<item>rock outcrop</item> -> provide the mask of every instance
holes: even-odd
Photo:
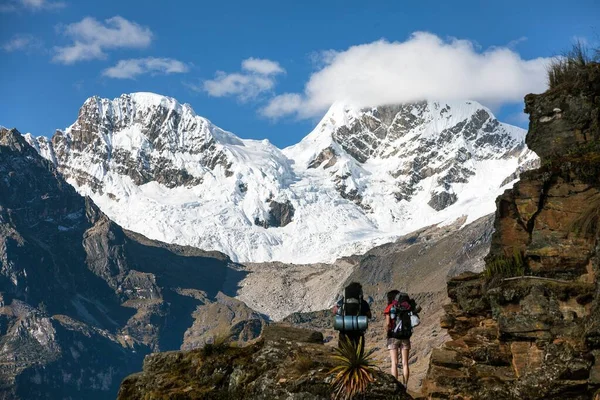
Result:
[[[318,332],[279,325],[271,325],[265,329],[261,340],[246,347],[234,347],[219,344],[196,350],[153,354],[146,357],[143,372],[129,376],[122,382],[118,400],[155,399],[266,399],[294,399],[327,400],[331,399],[332,387],[330,383],[334,375],[331,371],[335,365],[333,348],[322,345],[323,336]],[[375,370],[374,375],[375,381],[368,386],[364,399],[410,399],[401,385],[390,375]]]
[[[526,142],[541,158],[541,168],[523,173],[520,182],[498,198],[494,232],[490,254],[486,257],[486,274],[464,274],[449,281],[448,292],[452,302],[445,307],[446,314],[441,323],[453,339],[433,351],[424,390],[430,398],[460,399],[589,399],[598,397],[600,386],[600,188],[600,64],[592,63],[574,75],[572,80],[540,95],[529,95],[525,98],[526,110],[530,115],[530,128]]]
[[[269,209],[267,221],[263,221],[257,217],[255,219],[255,225],[261,226],[265,228],[274,227],[283,227],[287,225],[292,221],[294,214],[295,210],[293,206],[289,200],[284,203],[278,202],[274,200],[269,200]]]
[[[198,307],[192,315],[194,318],[194,322],[191,327],[186,330],[181,350],[188,350],[201,347],[208,343],[214,342],[214,340],[224,336],[230,336],[230,340],[240,343],[244,343],[252,340],[258,338],[267,322],[267,318],[248,307],[245,303],[219,292],[215,298],[215,302],[208,302]]]

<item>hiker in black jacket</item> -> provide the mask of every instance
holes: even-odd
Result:
[[[332,310],[335,315],[343,317],[348,316],[356,317],[363,316],[369,319],[373,317],[368,302],[363,299],[363,294],[362,285],[357,282],[351,282],[344,290],[344,295],[336,304]],[[366,323],[365,326],[342,326],[341,328],[335,327],[340,331],[338,345],[346,338],[357,346],[362,337],[362,348],[364,351],[364,335],[367,327]]]

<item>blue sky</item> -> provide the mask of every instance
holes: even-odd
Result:
[[[406,101],[422,97],[458,98],[464,95],[490,106],[501,120],[521,124],[522,96],[530,91],[543,90],[543,77],[539,77],[545,59],[558,53],[579,37],[595,45],[600,34],[600,4],[599,0],[563,1],[410,1],[218,1],[148,1],[0,0],[0,53],[2,57],[0,78],[0,124],[38,135],[48,135],[75,122],[80,105],[91,95],[113,98],[128,92],[149,91],[167,95],[192,105],[195,111],[219,126],[245,138],[266,138],[281,147],[297,142],[312,129],[331,101],[342,100],[360,103]]]

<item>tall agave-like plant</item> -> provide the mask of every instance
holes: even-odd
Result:
[[[332,398],[336,400],[351,400],[362,394],[366,391],[368,384],[374,381],[372,355],[374,351],[373,349],[365,353],[363,342],[363,338],[360,338],[358,343],[352,341],[347,338],[343,338],[340,342],[340,347],[336,348],[336,354],[333,358],[340,364],[333,368],[331,372],[336,374],[331,383],[334,388]]]

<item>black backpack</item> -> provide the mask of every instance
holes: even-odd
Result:
[[[361,290],[352,290],[352,287],[346,287],[344,290],[344,296],[342,300],[341,313],[342,316],[358,316],[362,315],[362,311],[363,295]]]
[[[390,336],[397,339],[409,339],[412,335],[413,331],[412,327],[411,316],[413,313],[414,303],[406,293],[399,293],[396,297],[394,306],[390,309],[391,329]]]

